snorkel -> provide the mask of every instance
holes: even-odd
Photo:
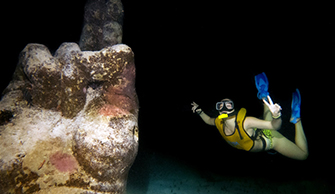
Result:
[[[232,100],[228,99],[224,99],[221,101],[216,103],[216,110],[218,110],[220,114],[218,117],[220,119],[228,118],[229,117],[235,115],[235,113],[234,104]]]

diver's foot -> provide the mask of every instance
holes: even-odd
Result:
[[[264,72],[255,76],[255,81],[256,87],[258,91],[257,97],[261,100],[266,98],[269,94],[268,89],[268,84],[269,86],[268,80]]]
[[[292,112],[290,120],[291,123],[295,124],[300,121],[300,111],[301,101],[301,97],[300,93],[298,89],[295,89],[297,90],[293,93],[292,97],[292,101],[291,106]]]

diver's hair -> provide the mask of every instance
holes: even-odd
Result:
[[[233,101],[233,100],[229,98],[225,98],[221,100],[221,102],[225,100],[228,100]]]

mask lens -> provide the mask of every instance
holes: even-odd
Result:
[[[224,102],[217,102],[216,105],[216,110],[220,110],[218,111],[222,110],[224,106]]]
[[[232,101],[226,101],[225,104],[226,108],[229,109],[230,110],[234,108],[234,105]],[[227,106],[228,106],[230,107],[228,108]],[[228,105],[226,104],[230,104]]]

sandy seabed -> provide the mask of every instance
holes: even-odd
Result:
[[[293,194],[297,193],[311,194],[318,193],[326,194],[331,193],[331,188],[326,180],[310,180],[306,179],[296,180],[287,180],[277,181],[271,180],[271,176],[267,179],[265,178],[237,175],[232,176],[208,171],[204,169],[198,169],[189,165],[181,160],[161,154],[153,152],[142,153],[139,154],[139,155],[129,174],[127,190],[127,194],[213,194],[221,193],[228,194],[251,194],[255,193],[260,194],[282,194]]]

